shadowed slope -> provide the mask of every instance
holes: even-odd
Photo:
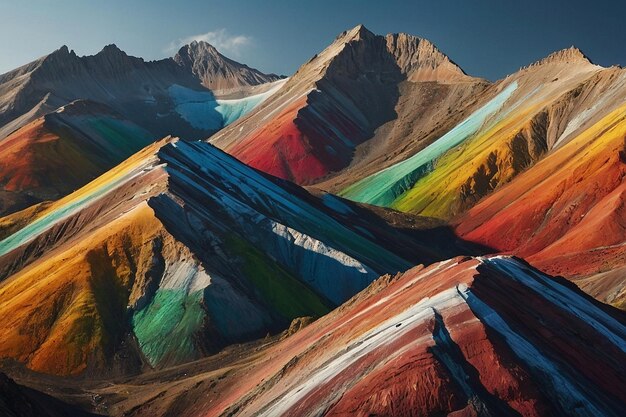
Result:
[[[551,273],[564,275],[572,278],[602,273],[626,265],[626,230],[624,204],[626,162],[624,158],[626,130],[626,108],[622,105],[570,141],[511,183],[483,201],[456,221],[458,233],[467,239],[487,245],[501,251],[512,252],[525,257],[539,267]],[[623,305],[625,298],[624,281],[598,275],[598,280],[587,280],[583,287],[590,286],[592,295],[604,294],[600,299]]]
[[[159,397],[135,406],[130,414],[136,417],[154,415],[202,416],[369,416],[373,415],[466,416],[620,416],[626,401],[622,388],[626,370],[626,323],[623,313],[594,301],[566,281],[544,275],[517,258],[496,257],[487,259],[456,258],[425,268],[417,267],[395,277],[384,276],[340,308],[285,339],[223,369],[211,368],[191,375],[175,386],[161,387]],[[137,385],[137,393],[146,389]]]
[[[95,417],[96,415],[81,411],[45,394],[36,391],[19,385],[2,373],[0,373],[0,414],[4,417],[64,417],[68,416],[77,417]]]
[[[572,125],[569,132],[565,131],[568,121],[581,117],[576,123],[585,124],[599,112],[605,114],[613,110],[619,101],[617,97],[601,102],[603,108],[578,116],[588,103],[580,93],[595,95],[601,90],[603,94],[616,93],[622,97],[626,91],[621,82],[614,80],[612,68],[606,70],[592,64],[576,49],[556,53],[541,61],[512,75],[490,88],[487,97],[492,97],[462,122],[414,156],[364,179],[341,191],[341,195],[353,200],[376,204],[446,220],[470,208],[483,197],[531,166],[554,148],[555,144],[572,133]]]
[[[332,44],[301,67],[273,97],[244,119],[211,138],[211,142],[245,162],[268,173],[303,184],[314,184],[329,174],[333,177],[353,163],[369,157],[371,148],[358,146],[371,139],[377,128],[402,114],[404,122],[413,115],[424,123],[417,122],[422,128],[428,130],[437,128],[431,114],[411,113],[410,107],[433,105],[453,100],[449,97],[462,98],[481,91],[486,83],[468,76],[427,40],[404,34],[376,36],[361,25],[339,35]],[[396,131],[378,139],[377,149],[371,151],[373,160],[386,152],[398,154]],[[401,92],[407,94],[402,106],[397,108]],[[428,98],[434,90],[436,98]]]
[[[0,201],[0,214],[5,214],[21,209],[20,205],[11,204],[11,196],[28,196],[31,203],[40,201],[57,199],[75,190],[119,163],[154,140],[152,135],[144,129],[126,120],[120,115],[103,105],[86,101],[77,101],[60,108],[56,111],[34,121],[15,132],[0,142],[0,183],[4,197]]]
[[[148,147],[74,193],[33,213],[25,212],[27,223],[0,242],[0,309],[2,324],[0,355],[24,362],[32,369],[57,374],[76,374],[84,372],[125,372],[144,365],[161,366],[194,360],[231,343],[254,339],[286,328],[293,317],[320,316],[355,294],[382,273],[402,270],[412,262],[437,260],[437,233],[421,244],[410,235],[394,229],[370,212],[330,195],[315,197],[298,187],[253,170],[208,144],[167,140]],[[17,214],[10,221],[20,224]]]

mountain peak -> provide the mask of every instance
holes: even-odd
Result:
[[[578,48],[574,46],[570,46],[569,48],[562,49],[554,52],[550,54],[546,57],[530,65],[529,67],[533,67],[538,66],[549,64],[593,64],[593,62]]]
[[[223,90],[261,84],[277,80],[281,78],[273,74],[266,74],[230,59],[221,54],[215,47],[207,42],[194,40],[190,43],[181,47],[173,59],[178,65],[190,71],[199,78],[205,87],[216,90]]]
[[[62,59],[67,57],[71,55],[75,55],[74,51],[69,49],[67,45],[62,45],[61,47],[56,50],[55,50],[48,55],[44,57],[44,60],[51,58],[49,57],[57,58],[57,57]]]
[[[67,45],[62,45],[59,49],[55,51],[55,52],[66,55],[70,53]]]
[[[62,66],[76,58],[76,55],[74,51],[69,49],[66,45],[62,45],[61,47],[53,51],[36,62],[40,62],[39,66],[44,68],[52,66],[54,67],[58,67]]]
[[[464,71],[445,54],[438,49],[433,43],[426,39],[404,33],[386,35],[387,48],[394,55],[397,62],[403,73],[405,73],[410,81],[429,81],[450,82],[462,81],[468,78]]]
[[[202,40],[194,40],[188,44],[183,46],[179,49],[178,54],[190,53],[195,54],[202,54],[221,55],[217,49],[214,46],[207,42]]]
[[[343,32],[338,36],[337,40],[342,40],[346,42],[357,40],[371,39],[377,36],[362,24],[358,24],[358,25],[351,29]]]
[[[364,25],[360,24],[351,29],[343,32],[336,39],[320,56],[324,56],[326,60],[335,60],[337,56],[341,54],[344,49],[344,45],[354,42],[364,43],[359,52],[361,59],[360,65],[371,65],[386,56],[387,60],[393,61],[393,66],[406,76],[409,81],[429,81],[452,82],[464,81],[469,78],[462,69],[453,62],[432,43],[425,39],[404,33],[387,34],[383,36],[372,33]],[[362,52],[369,50],[370,56],[366,59]],[[356,55],[352,54],[349,59],[355,64]]]
[[[555,52],[549,55],[546,59],[556,61],[564,62],[568,62],[583,61],[588,63],[592,63],[590,59],[578,48],[572,45],[568,48],[563,49]]]
[[[117,46],[117,45],[113,44],[109,44],[103,47],[103,49],[96,55],[105,55],[109,56],[114,55],[121,55],[126,56],[128,55]]]
[[[224,56],[212,45],[204,41],[194,40],[188,44],[182,46],[174,57],[174,59],[179,65],[188,66],[192,66],[199,61],[221,62],[229,60]]]

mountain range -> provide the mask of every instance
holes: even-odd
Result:
[[[626,406],[626,69],[596,65],[576,47],[560,50],[496,82],[468,75],[430,41],[408,34],[377,35],[360,25],[342,33],[289,77],[267,74],[226,57],[204,41],[183,46],[173,58],[147,62],[109,45],[96,55],[80,57],[65,47],[0,77],[0,372],[0,411],[7,415],[216,416],[408,416],[622,416]]]
[[[102,174],[150,143],[170,134],[187,139],[200,139],[208,136],[252,109],[281,84],[281,78],[275,75],[267,75],[224,57],[208,44],[195,42],[182,48],[175,57],[151,62],[129,56],[114,45],[109,45],[96,55],[80,57],[65,46],[38,60],[0,76],[0,136],[3,148],[0,166],[0,214],[9,214],[37,202],[58,199]],[[44,182],[38,177],[44,173],[54,173],[57,178]]]

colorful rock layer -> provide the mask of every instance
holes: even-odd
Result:
[[[362,289],[382,273],[407,269],[410,263],[377,243],[402,239],[398,232],[375,221],[372,227],[361,225],[362,210],[331,196],[315,198],[298,187],[267,177],[207,144],[168,140],[147,148],[84,187],[62,199],[35,212],[27,211],[27,223],[0,242],[0,316],[2,320],[0,356],[14,358],[36,370],[59,374],[109,370],[116,366],[129,370],[144,363],[155,367],[199,358],[229,343],[251,339],[284,329],[295,316],[321,316]],[[4,221],[19,221],[19,214]]]
[[[355,158],[355,150],[374,135],[376,129],[396,117],[395,108],[401,97],[400,86],[404,83],[450,85],[469,91],[482,84],[481,80],[467,76],[429,41],[405,34],[381,36],[373,34],[361,25],[341,34],[332,44],[301,67],[272,98],[259,107],[247,118],[214,136],[208,140],[244,162],[267,173],[301,184],[314,184],[327,176],[347,168]],[[457,94],[442,87],[440,97],[434,100],[433,105],[443,102],[447,96]]]
[[[440,138],[410,158],[345,188],[340,195],[353,200],[395,208],[399,210],[448,220],[472,207],[475,203],[502,184],[507,183],[554,148],[558,137],[564,135],[570,137],[572,132],[564,131],[568,121],[577,118],[584,107],[578,107],[576,91],[580,89],[581,83],[589,82],[606,70],[592,64],[576,51],[562,51],[555,56],[510,76],[490,88],[491,98],[466,119]],[[598,112],[610,112],[618,101],[609,99]],[[621,83],[614,83],[606,88],[626,95]],[[589,122],[595,114],[587,112],[584,122]]]
[[[28,203],[33,204],[40,201],[57,199],[70,193],[121,162],[153,141],[153,136],[146,130],[126,120],[105,106],[87,101],[78,101],[67,105],[27,125],[0,141],[0,184],[2,191],[0,202],[0,214],[5,214],[23,208],[23,204],[11,204],[13,196],[17,199],[28,197]]]
[[[626,106],[621,106],[587,129],[511,183],[477,205],[458,221],[457,230],[464,238],[487,245],[499,251],[513,252],[526,258],[534,264],[552,273],[574,277],[598,274],[626,265],[626,213],[624,206],[626,167]],[[593,295],[622,307],[626,301],[626,289],[621,281],[598,279],[589,290]]]
[[[179,415],[207,417],[234,414],[242,416],[369,416],[373,415],[466,416],[620,416],[626,403],[623,387],[626,374],[626,318],[622,312],[596,302],[568,282],[545,275],[516,258],[494,257],[490,258],[456,258],[424,268],[418,267],[396,277],[383,277],[339,309],[264,351],[253,361],[241,362],[222,375],[218,372],[195,378],[195,385],[170,404]]]
[[[486,104],[439,139],[410,158],[388,168],[362,180],[344,190],[341,194],[350,199],[377,205],[391,207],[398,205],[395,201],[414,186],[418,180],[434,171],[437,160],[445,153],[456,147],[477,133],[479,129],[486,127],[487,118],[491,124],[497,123],[493,118],[517,88],[517,83],[513,82]]]

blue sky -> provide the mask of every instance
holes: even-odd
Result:
[[[115,43],[129,54],[153,60],[172,55],[181,42],[194,38],[203,38],[217,44],[226,55],[267,72],[290,74],[300,65],[331,42],[338,33],[361,23],[376,33],[405,32],[428,38],[470,74],[496,80],[556,50],[576,44],[595,62],[603,65],[626,64],[626,2],[619,0],[596,0],[592,2],[577,0],[512,1],[506,0],[369,1],[341,0],[292,1],[274,0],[257,1],[185,0],[2,0],[0,7],[0,74],[48,53],[65,44],[80,55],[97,53],[105,44]]]

